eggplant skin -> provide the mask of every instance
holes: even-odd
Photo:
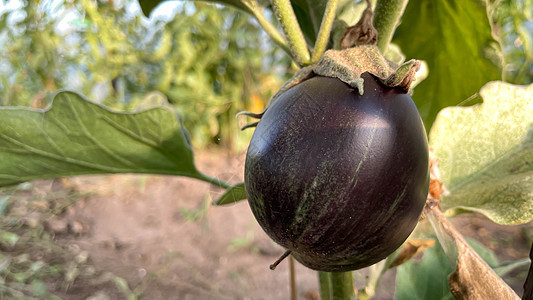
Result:
[[[355,270],[371,265],[385,258],[397,249],[408,237],[418,222],[427,197],[429,185],[429,158],[426,133],[418,111],[410,96],[400,90],[383,86],[372,75],[364,73],[364,94],[335,78],[315,76],[293,87],[281,95],[264,114],[253,135],[247,153],[245,165],[245,187],[251,209],[260,226],[275,242],[292,251],[293,257],[304,265],[314,270],[332,272]]]

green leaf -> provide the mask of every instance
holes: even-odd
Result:
[[[423,257],[421,261],[410,260],[398,267],[396,278],[396,289],[395,300],[401,300],[449,299],[453,299],[448,286],[447,277],[452,271],[445,254],[437,240],[435,246],[427,249],[423,253]]]
[[[435,238],[436,241],[435,246],[424,250],[422,259],[420,261],[410,260],[398,267],[396,281],[396,300],[411,299],[415,300],[436,299],[454,299],[449,289],[448,280],[448,275],[453,271],[449,263],[447,256],[438,240]],[[513,269],[524,266],[524,260],[520,260],[515,262],[500,264],[494,253],[478,241],[471,239],[466,239],[467,243],[471,246],[490,267],[496,270],[502,268],[507,272]]]
[[[37,279],[33,279],[31,283],[32,289],[33,294],[38,297],[43,297],[47,296],[48,292],[48,290],[46,284],[42,281]]]
[[[531,264],[531,260],[528,258],[523,258],[517,260],[503,263],[496,267],[492,269],[496,272],[498,276],[503,276],[518,268],[523,268],[528,266]]]
[[[440,112],[430,133],[430,145],[434,150],[439,162],[440,178],[448,192],[441,197],[442,208],[452,213],[462,209],[482,213],[496,223],[505,224],[518,224],[527,222],[533,219],[533,85],[526,87],[499,82],[491,82],[481,89],[480,94],[485,103],[470,107],[449,107]]]
[[[144,15],[148,17],[150,16],[150,14],[155,7],[156,7],[161,3],[165,1],[166,0],[139,0],[139,4]]]
[[[120,113],[111,111],[104,107],[94,103],[73,92],[62,91],[56,95],[51,106],[44,110],[8,107],[0,108],[0,187],[34,179],[87,174],[120,173],[148,173],[186,176],[204,180],[217,182],[198,172],[194,165],[192,151],[186,132],[173,112],[166,107],[158,107],[136,113]]]
[[[0,230],[0,245],[10,247],[12,247],[16,245],[20,238],[17,234],[7,231]]]
[[[139,3],[142,11],[145,16],[149,17],[151,13],[159,4],[168,1],[166,0],[139,0]],[[198,1],[216,3],[218,3],[228,5],[242,10],[246,12],[251,12],[249,8],[242,2],[246,1],[247,0],[242,1],[238,0],[210,0],[212,1],[206,0],[195,0]]]
[[[488,81],[501,79],[501,69],[489,59],[490,54],[489,47],[500,48],[491,35],[491,29],[484,2],[479,0],[437,0],[433,1],[413,0],[408,3],[400,25],[397,30],[393,42],[399,45],[401,49],[408,59],[414,58],[427,61],[429,69],[429,76],[415,88],[413,98],[422,116],[426,129],[430,128],[438,112],[444,107],[456,105],[474,94]]]
[[[471,246],[474,251],[479,254],[482,259],[493,269],[499,266],[499,262],[494,252],[487,248],[480,242],[476,240],[470,238],[466,238],[467,243]]]
[[[214,205],[224,205],[233,203],[237,202],[241,200],[247,199],[244,183],[240,183],[230,187],[215,203],[214,201]]]
[[[293,8],[299,24],[304,35],[308,43],[312,45],[315,41],[319,31],[323,15],[326,7],[327,1],[319,0],[295,0],[291,2]]]

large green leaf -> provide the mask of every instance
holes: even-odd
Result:
[[[519,224],[533,220],[533,84],[527,87],[513,85],[501,82],[491,82],[481,89],[480,94],[484,102],[471,107],[450,107],[443,110],[438,116],[430,133],[430,144],[438,158],[441,180],[449,193],[442,196],[441,201],[443,209],[455,211],[463,209],[482,213],[495,222],[502,224]]]
[[[488,81],[501,79],[501,70],[489,59],[490,47],[499,47],[491,34],[491,29],[484,2],[479,0],[437,0],[431,1],[411,0],[408,4],[393,41],[400,46],[407,59],[415,58],[425,60],[429,68],[429,76],[415,88],[413,98],[422,116],[425,125],[428,131],[438,112],[444,107],[456,105],[474,94]]]
[[[99,105],[85,99],[76,93],[63,91],[56,95],[51,106],[45,110],[5,107],[0,109],[0,187],[34,179],[86,174],[119,173],[149,173],[187,176],[205,180],[211,180],[200,172],[194,166],[192,150],[188,140],[187,134],[174,113],[165,107],[159,107],[136,113],[123,113],[113,112]]]

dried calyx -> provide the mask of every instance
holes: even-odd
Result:
[[[372,12],[369,4],[362,17],[356,25],[347,28],[345,33],[340,42],[342,50],[329,50],[324,53],[317,63],[301,69],[281,87],[279,91],[270,99],[266,109],[262,113],[256,114],[249,112],[239,113],[251,117],[260,119],[271,104],[282,94],[291,88],[315,76],[320,76],[336,78],[357,89],[362,96],[364,92],[363,86],[364,80],[361,75],[367,72],[375,77],[386,87],[400,89],[405,92],[410,92],[410,87],[415,75],[421,65],[420,61],[412,59],[400,65],[386,59],[375,44],[377,40],[377,33],[372,25]],[[243,129],[257,126],[257,122],[246,125]]]

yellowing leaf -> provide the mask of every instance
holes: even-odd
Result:
[[[430,133],[430,144],[438,158],[441,180],[448,192],[443,194],[441,198],[443,210],[463,209],[482,213],[495,222],[502,224],[518,224],[527,222],[533,219],[533,85],[526,87],[513,85],[501,82],[491,82],[481,89],[480,93],[484,103],[470,107],[451,107],[441,110]]]

